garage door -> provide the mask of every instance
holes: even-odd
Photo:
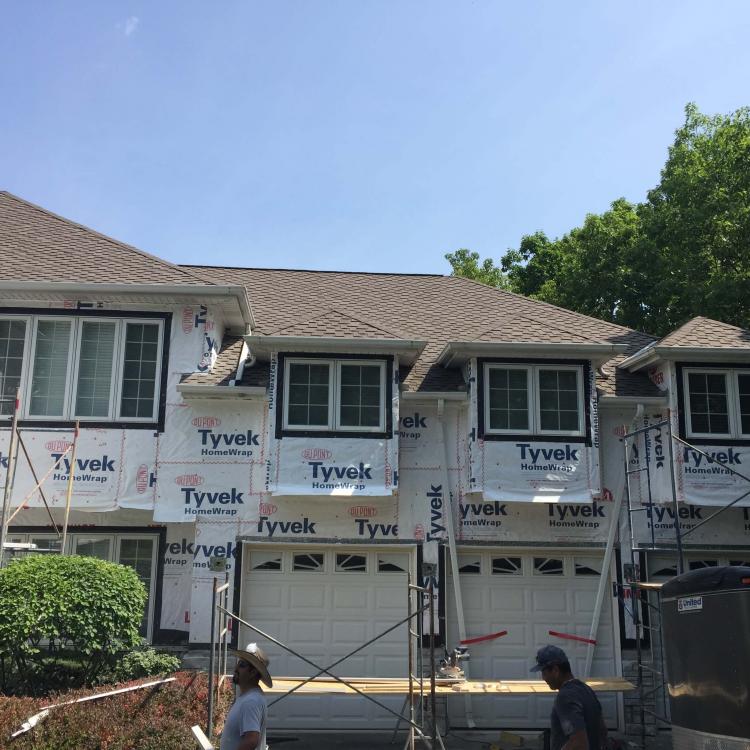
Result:
[[[405,617],[407,608],[407,572],[412,564],[413,550],[381,547],[317,548],[310,546],[255,546],[250,543],[243,550],[242,617],[324,668]],[[339,729],[392,728],[397,720],[391,714],[365,699],[355,696],[305,696],[291,695],[270,708],[269,725],[291,729]],[[336,675],[354,677],[407,677],[407,628],[403,626],[367,647],[332,670]],[[310,676],[315,670],[300,659],[272,644],[267,644],[245,628],[240,634],[240,642],[258,641],[271,657],[270,672],[276,676]],[[386,697],[381,700],[398,712],[402,708],[403,697]]]
[[[502,549],[484,549],[458,552],[460,579],[467,638],[508,630],[507,636],[471,646],[468,670],[471,679],[529,679],[536,651],[542,645],[552,643],[563,648],[569,656],[574,673],[581,674],[585,665],[586,644],[549,635],[549,631],[588,638],[603,557],[550,550],[530,552]],[[478,726],[509,728],[548,727],[552,696],[519,696],[496,698],[479,696],[472,699],[474,718]],[[619,642],[615,640],[613,621],[613,601],[609,591],[602,610],[591,672],[593,676],[611,676],[617,674]],[[458,641],[456,610],[451,577],[449,573],[447,590],[448,644],[452,648]],[[451,698],[448,708],[453,726],[466,726],[464,700]],[[613,695],[600,696],[609,727],[617,726],[617,698]]]

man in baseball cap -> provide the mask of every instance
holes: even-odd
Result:
[[[272,679],[268,671],[269,659],[256,643],[250,643],[243,649],[239,649],[233,652],[237,657],[233,680],[238,689],[238,694],[228,713],[221,737],[220,750],[266,750],[266,730],[267,708],[266,699],[259,683],[263,682],[267,687],[273,687]]]
[[[546,645],[537,651],[535,665],[531,668],[531,672],[541,672],[542,677],[551,689],[558,691],[551,714],[551,750],[599,750],[606,747],[607,731],[602,714],[601,706],[593,690],[587,685],[573,676],[568,658],[563,650],[553,645]]]

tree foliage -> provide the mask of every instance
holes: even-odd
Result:
[[[451,265],[453,270],[453,275],[471,279],[498,288],[508,288],[508,281],[500,268],[496,267],[491,259],[487,258],[480,263],[479,253],[462,248],[452,253],[444,255]]]
[[[490,259],[480,263],[479,254],[464,250],[447,256],[455,274],[484,280],[489,271],[500,274],[510,290],[613,322],[662,335],[698,314],[750,328],[750,109],[744,107],[729,115],[706,116],[693,103],[686,107],[684,124],[678,128],[659,182],[638,205],[618,198],[604,214],[588,214],[583,225],[552,241],[541,232],[523,237],[518,248],[507,251],[497,267]],[[483,272],[470,276],[472,269]]]
[[[132,568],[88,557],[47,555],[35,555],[13,562],[0,572],[0,686],[5,691],[17,691],[32,695],[52,689],[92,684],[102,672],[111,670],[120,654],[140,643],[139,627],[143,616],[146,599],[145,588]]]

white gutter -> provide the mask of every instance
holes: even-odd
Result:
[[[619,364],[619,366],[634,372],[662,360],[678,361],[683,360],[721,362],[735,360],[750,360],[750,348],[730,347],[723,348],[719,347],[663,347],[655,346],[634,354]]]
[[[120,283],[92,283],[32,281],[4,281],[0,282],[0,292],[36,292],[70,294],[103,295],[162,295],[182,297],[235,297],[238,301],[243,319],[247,325],[254,326],[255,322],[253,313],[247,298],[247,292],[244,286],[234,285],[202,284]]]
[[[592,359],[604,362],[627,350],[627,344],[588,344],[572,342],[568,343],[512,342],[505,343],[497,342],[453,341],[446,344],[438,358],[437,363],[450,368],[456,361],[463,362],[474,357],[502,357],[507,356],[552,358],[557,357]]]
[[[440,424],[444,451],[443,462],[444,501],[446,530],[450,559],[454,594],[456,605],[459,640],[466,640],[465,620],[463,607],[453,519],[452,493],[450,488],[448,439],[447,438],[447,426],[445,420],[444,401],[441,397],[438,401],[438,420]],[[465,698],[465,712],[468,728],[475,728],[470,694],[466,693]],[[468,677],[468,669],[465,665],[464,670],[466,677]]]
[[[245,341],[256,356],[270,353],[274,351],[328,352],[333,353],[343,352],[362,353],[391,353],[400,355],[400,361],[411,364],[426,346],[427,342],[422,340],[370,338],[319,337],[315,336],[269,336],[245,335]]]

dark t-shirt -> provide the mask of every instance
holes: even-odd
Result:
[[[582,729],[586,730],[590,750],[601,750],[601,706],[593,690],[583,682],[574,678],[563,685],[558,692],[554,704],[551,716],[551,750],[560,750],[564,745],[571,735]]]

